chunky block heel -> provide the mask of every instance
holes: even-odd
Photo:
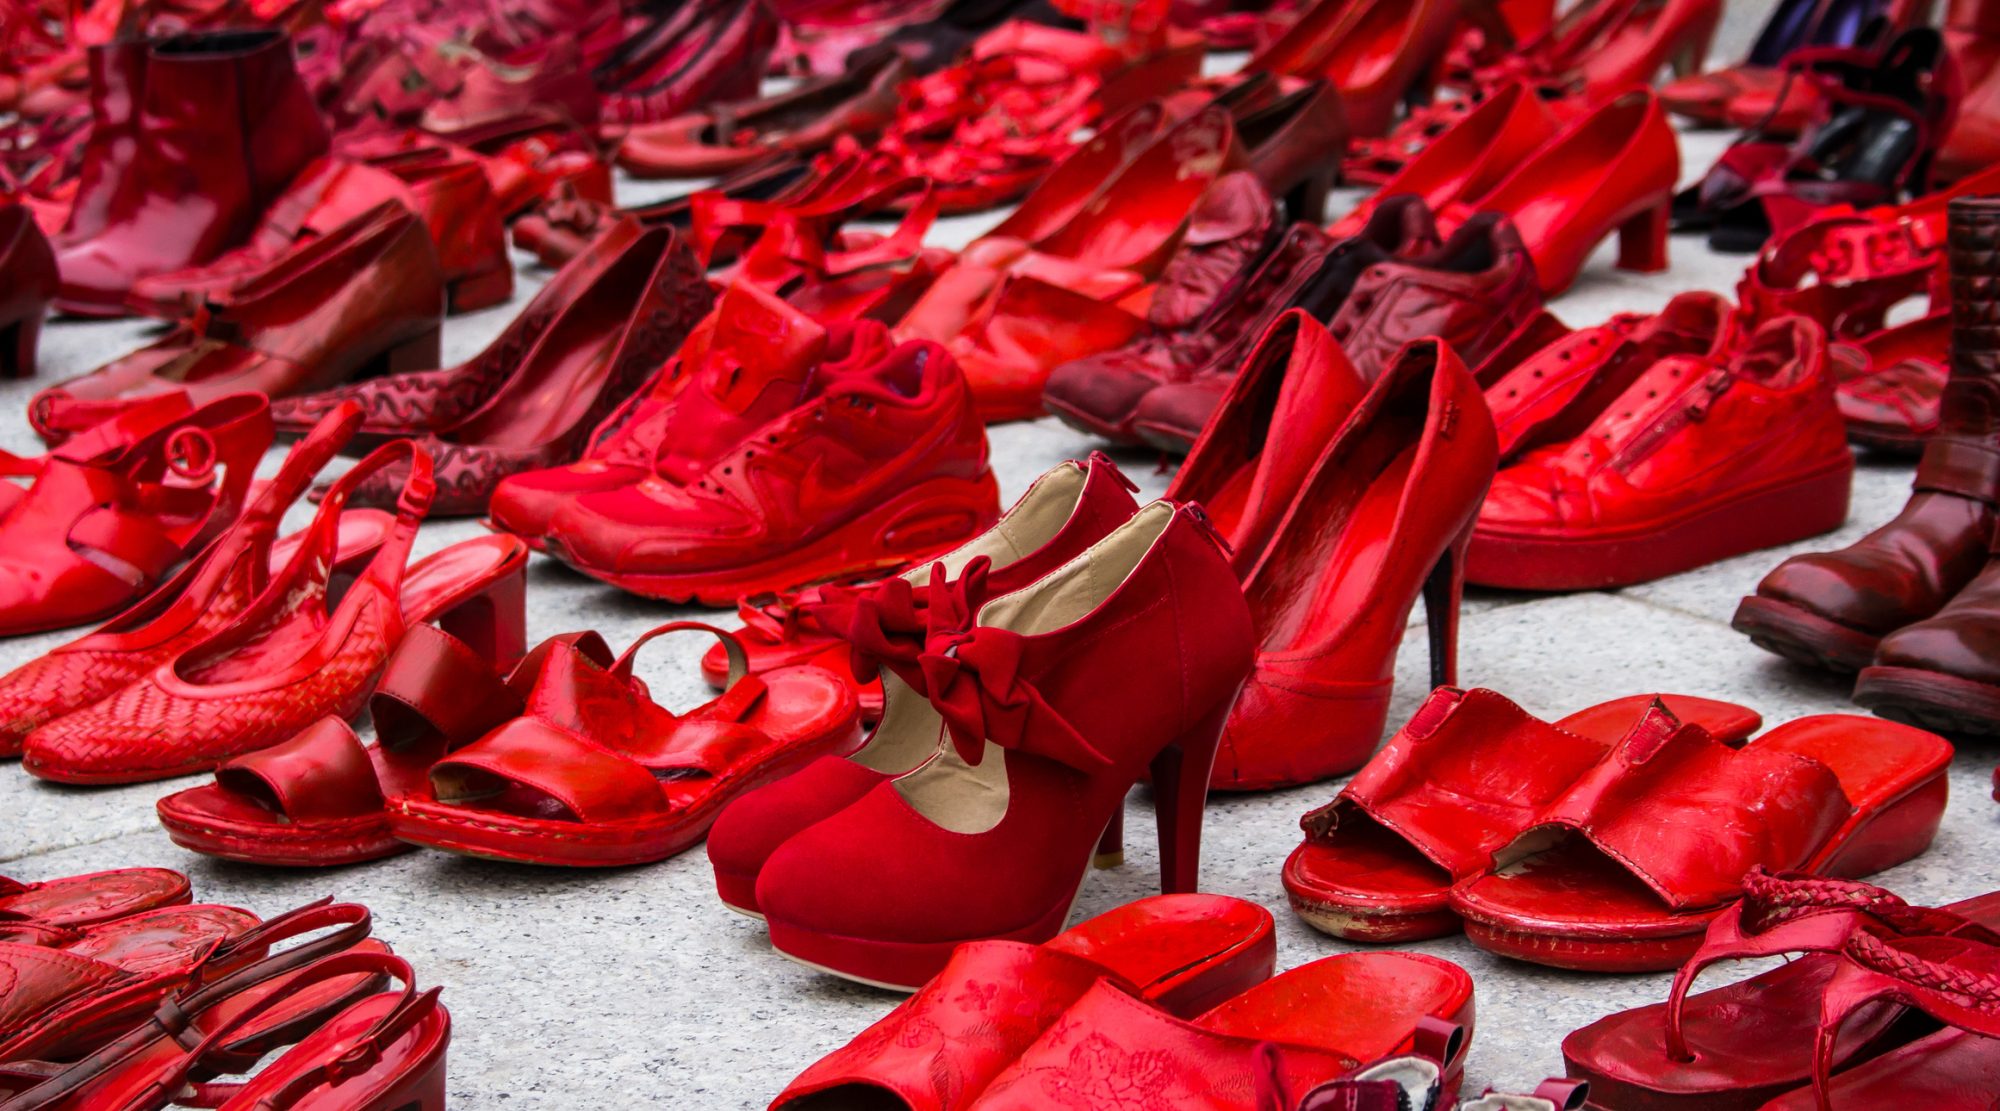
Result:
[[[1618,228],[1619,239],[1617,267],[1622,270],[1641,273],[1652,273],[1666,270],[1669,266],[1668,241],[1671,216],[1671,203],[1666,199],[1625,220]]]
[[[385,349],[366,363],[360,377],[367,378],[400,374],[414,371],[435,369],[441,365],[441,328],[433,326],[423,332]]]
[[[39,339],[43,318],[39,312],[0,329],[0,378],[21,379],[32,377],[36,373]]]
[[[448,311],[453,314],[467,313],[503,304],[513,297],[514,279],[512,267],[504,267],[486,273],[468,276],[452,282],[447,286]]]
[[[524,560],[509,567],[474,594],[453,605],[439,616],[438,625],[484,658],[505,669],[518,660],[526,653],[525,600],[527,585],[527,568]]]

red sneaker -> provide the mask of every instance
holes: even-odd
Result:
[[[676,399],[655,474],[625,489],[584,495],[555,514],[547,540],[549,552],[584,573],[642,595],[726,606],[739,596],[891,570],[974,536],[998,518],[998,488],[987,462],[987,443],[963,375],[941,346],[915,341],[888,350],[887,330],[872,322],[853,324],[844,359],[782,370],[716,359]]]

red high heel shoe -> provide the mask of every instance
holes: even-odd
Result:
[[[515,473],[574,462],[596,428],[661,370],[715,301],[691,250],[670,228],[645,230],[552,319],[485,402],[452,422],[433,425],[417,442],[433,458],[439,489],[431,510],[433,516],[483,516],[497,484]],[[351,491],[351,504],[382,507],[395,503],[398,476],[381,472]],[[366,382],[358,392],[373,393]]]
[[[998,594],[1025,585],[1074,556],[1137,511],[1130,493],[1137,488],[1100,452],[1082,462],[1067,462],[1040,477],[994,525],[970,542],[900,576],[910,587],[922,589],[933,569],[941,565],[955,578],[979,555],[991,558]],[[887,582],[853,589],[826,586],[784,596],[766,604],[752,598],[739,601],[738,612],[746,624],[734,632],[743,647],[752,675],[777,667],[813,664],[857,679],[864,718],[871,723],[880,719],[883,693],[871,670],[884,645],[861,655],[869,660],[857,669],[857,658],[844,636],[841,618],[856,605],[902,605],[902,588]],[[728,655],[719,644],[702,656],[702,677],[718,690],[727,677]],[[928,603],[928,591],[914,589],[908,600],[914,615]],[[897,595],[896,600],[863,601],[886,589]]]
[[[0,301],[0,378],[30,378],[35,372],[40,331],[59,281],[52,249],[27,207],[17,204],[0,204],[0,290],[6,290],[4,301]]]
[[[158,585],[183,561],[228,527],[243,506],[255,465],[271,442],[267,405],[255,395],[233,395],[191,411],[184,397],[162,397],[142,404],[36,460],[0,457],[6,473],[34,478],[28,490],[0,483],[0,633],[11,636],[87,624],[114,614]]]
[[[1774,136],[1795,135],[1810,121],[1819,99],[1808,83],[1786,81],[1782,66],[1787,57],[1803,47],[1854,47],[1865,29],[1879,18],[1889,19],[1888,38],[1922,18],[1925,5],[1892,0],[1786,0],[1777,4],[1742,62],[1722,69],[1680,77],[1660,90],[1662,102],[1673,113],[1705,126],[1755,127]]]
[[[328,495],[292,562],[232,624],[101,702],[37,728],[24,742],[24,768],[41,779],[88,784],[141,782],[212,769],[232,757],[276,744],[321,717],[357,713],[389,653],[414,623],[435,620],[491,658],[514,659],[522,653],[527,548],[513,537],[487,537],[456,544],[406,567],[412,542],[433,490],[427,458],[408,441],[396,441],[354,465]],[[349,489],[379,469],[407,462],[410,471],[391,534],[336,606],[326,596],[331,554]]]
[[[1638,90],[1613,98],[1572,122],[1519,164],[1489,192],[1464,202],[1465,210],[1506,214],[1515,224],[1532,255],[1544,295],[1553,296],[1571,287],[1594,246],[1614,231],[1620,234],[1618,268],[1647,274],[1667,268],[1667,240],[1672,197],[1680,167],[1677,137],[1653,93]]]
[[[1460,0],[1417,0],[1413,3],[1398,3],[1393,0],[1320,0],[1281,36],[1244,63],[1246,71],[1312,78],[1323,77],[1340,92],[1350,133],[1359,138],[1386,135],[1400,104],[1428,102],[1438,81],[1443,60],[1454,36]]]
[[[171,579],[97,631],[56,648],[0,677],[0,756],[18,756],[24,738],[38,726],[94,704],[226,627],[251,605],[272,578],[294,558],[306,539],[300,535],[278,539],[279,521],[358,421],[358,413],[337,413],[289,454],[283,468],[225,533]],[[342,516],[331,571],[338,579],[350,578],[373,556],[390,533],[390,518],[373,510],[355,510]]]
[[[974,541],[937,559],[929,568],[855,590],[828,587],[789,603],[797,617],[781,626],[746,601],[741,610],[760,615],[744,632],[753,672],[776,666],[819,665],[864,682],[862,705],[871,722],[882,720],[890,686],[897,685],[900,698],[913,698],[926,684],[915,666],[928,628],[963,622],[947,584],[952,578],[977,575],[990,595],[1026,587],[1102,539],[1136,512],[1127,480],[1100,454],[1086,464],[1066,463],[1037,480],[1009,512]],[[779,783],[747,794],[724,811],[710,834],[708,851],[722,903],[738,913],[757,915],[756,880],[767,858],[793,835],[859,800],[873,786],[915,769],[933,753],[934,745],[912,743],[915,734],[876,732],[868,744],[844,757],[824,757]],[[702,658],[703,673],[714,686],[727,675],[728,656],[713,649]]]
[[[616,161],[636,179],[710,177],[733,172],[776,153],[808,155],[833,144],[842,134],[861,139],[880,131],[896,112],[898,87],[910,74],[901,58],[887,57],[874,65],[812,81],[771,97],[711,106],[666,122],[632,128],[621,140]]]
[[[985,603],[972,579],[960,579],[953,609],[967,624],[931,635],[917,662],[927,695],[888,705],[879,734],[912,731],[910,740],[870,743],[938,747],[933,759],[788,840],[762,866],[756,893],[775,948],[794,959],[863,982],[912,988],[939,972],[958,943],[989,938],[1041,943],[1057,934],[1094,855],[1116,852],[1125,795],[1148,767],[1160,802],[1162,889],[1180,893],[1197,887],[1200,819],[1215,738],[1249,663],[1252,627],[1220,545],[1197,509],[1155,502],[1074,560],[1027,588]],[[1159,697],[1101,698],[1114,671],[1129,693],[1135,681],[1172,683]]]
[[[1476,83],[1487,86],[1506,76],[1524,77],[1595,101],[1638,85],[1649,85],[1663,67],[1670,67],[1677,78],[1700,72],[1722,17],[1723,0],[1591,0],[1566,10],[1545,35],[1524,44],[1512,55],[1494,67],[1475,76]]]
[[[1532,85],[1512,81],[1487,97],[1393,172],[1378,189],[1332,226],[1329,232],[1339,239],[1358,234],[1378,205],[1390,197],[1416,195],[1434,212],[1445,212],[1453,205],[1483,197],[1560,130],[1557,111]]]
[[[770,1111],[799,1111],[845,1098],[866,1099],[885,1093],[911,1111],[943,1111],[967,1105],[1100,980],[1128,987],[1143,1004],[1180,1017],[1195,1017],[1268,980],[1276,960],[1272,918],[1262,907],[1226,895],[1152,895],[1076,924],[1040,946],[1003,942],[973,942],[958,949],[937,976],[869,1028],[801,1073],[773,1102]]]
[[[1387,720],[1394,662],[1408,614],[1421,592],[1429,625],[1433,686],[1455,682],[1457,614],[1464,576],[1463,555],[1478,508],[1496,467],[1497,451],[1491,420],[1476,382],[1449,348],[1435,340],[1410,344],[1363,397],[1305,476],[1261,556],[1243,578],[1260,639],[1255,671],[1227,722],[1212,782],[1217,789],[1264,789],[1314,781],[1357,769],[1376,751]],[[1325,534],[1328,520],[1344,522],[1336,536]]]
[[[51,443],[111,417],[146,396],[181,391],[198,403],[245,390],[281,397],[339,384],[356,377],[437,365],[444,292],[436,252],[422,223],[398,203],[390,200],[285,257],[232,291],[230,300],[210,307],[157,341],[92,372],[45,389],[30,403],[29,422]]]

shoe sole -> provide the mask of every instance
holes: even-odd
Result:
[[[1433,912],[1403,913],[1367,911],[1317,900],[1294,889],[1287,883],[1287,900],[1295,915],[1319,932],[1348,940],[1373,944],[1402,944],[1451,936],[1462,933],[1463,923],[1458,914],[1448,909]]]
[[[1659,527],[1595,536],[1580,532],[1567,535],[1507,533],[1475,526],[1467,558],[1467,581],[1484,587],[1558,592],[1636,585],[1699,568],[1735,556],[1809,538],[1839,528],[1847,518],[1853,462],[1844,458],[1839,464],[1808,475],[1767,486],[1709,506]]]
[[[255,865],[302,868],[343,866],[377,860],[413,851],[415,846],[399,841],[390,833],[387,819],[379,817],[343,823],[337,830],[274,824],[254,827],[229,827],[186,819],[166,808],[164,799],[156,812],[173,843],[202,855]]]
[[[2000,735],[2000,687],[1938,672],[1905,667],[1869,666],[1860,672],[1853,695],[1854,702],[1887,719],[1941,733],[1980,736]]]
[[[753,564],[676,573],[621,572],[593,567],[567,549],[559,535],[547,537],[547,553],[583,574],[632,593],[677,604],[727,608],[744,596],[788,591],[823,582],[878,577],[953,548],[988,528],[999,517],[997,484],[990,471],[977,480],[935,480],[919,486],[864,514],[797,551]],[[881,553],[856,557],[855,552]]]
[[[1043,399],[1044,408],[1066,426],[1083,433],[1119,446],[1140,446],[1143,442],[1128,420],[1116,424],[1110,424],[1082,411],[1071,407],[1052,397],[1045,395]]]
[[[1851,674],[1870,666],[1880,638],[1843,625],[1788,602],[1754,595],[1743,598],[1731,620],[1731,627],[1749,638],[1758,647],[1796,663],[1813,668]]]

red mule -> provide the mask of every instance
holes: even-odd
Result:
[[[1526,831],[1536,815],[1609,750],[1656,701],[1730,744],[1746,739],[1762,721],[1754,711],[1731,704],[1677,695],[1635,695],[1594,706],[1551,723],[1541,722],[1493,691],[1444,688],[1437,691],[1332,803],[1300,819],[1308,838],[1286,859],[1282,876],[1293,910],[1312,927],[1353,941],[1406,943],[1458,932],[1460,920],[1448,905],[1453,884],[1488,870],[1492,854]]]
[[[1227,722],[1211,783],[1218,789],[1263,789],[1312,782],[1359,768],[1376,751],[1387,720],[1396,657],[1408,615],[1421,592],[1431,633],[1432,686],[1455,682],[1457,612],[1463,582],[1463,546],[1496,463],[1494,432],[1477,384],[1449,348],[1433,340],[1411,343],[1356,405],[1288,500],[1269,544],[1242,578],[1259,636],[1256,666]]]
[[[1382,1058],[1424,1049],[1450,1037],[1444,1031],[1470,1031],[1474,1016],[1473,981],[1461,967],[1437,958],[1413,953],[1350,953],[1323,959],[1289,970],[1192,1019],[1183,1019],[1143,1004],[1111,982],[1099,981],[969,1105],[969,1111],[1041,1111],[1049,1106],[1048,1093],[1073,1091],[1135,1097],[1138,1106],[1186,1111],[1265,1111],[1268,1092],[1304,1092]],[[1453,1103],[1462,1082],[1462,1062],[1454,1059],[1441,1084],[1443,1101]]]
[[[304,534],[278,538],[279,521],[360,420],[358,412],[336,413],[289,454],[282,469],[224,535],[160,587],[95,632],[55,648],[0,677],[0,756],[19,756],[24,738],[43,724],[91,706],[221,630],[250,608],[269,582],[291,562],[305,542]],[[330,573],[343,580],[356,575],[387,539],[392,523],[388,516],[368,509],[342,514]]]
[[[1197,1016],[1268,980],[1275,962],[1272,916],[1260,906],[1225,896],[1189,894],[1151,896],[1083,921],[1038,946],[1002,941],[973,942],[959,948],[940,972],[882,1019],[802,1073],[772,1102],[771,1111],[798,1111],[840,1100],[881,1100],[903,1111],[949,1111],[966,1106],[1098,982],[1111,982],[1164,1012],[1185,1017]]]
[[[740,644],[727,632],[694,622],[670,622],[643,635],[614,662],[596,638],[548,646],[525,694],[526,711],[431,766],[428,791],[400,796],[389,802],[394,833],[403,840],[476,857],[572,867],[611,867],[656,862],[699,842],[724,804],[743,792],[773,781],[824,755],[851,751],[862,739],[857,701],[845,680],[816,667],[786,668],[750,676]],[[730,683],[718,698],[686,714],[676,715],[656,705],[633,673],[634,655],[645,643],[666,632],[714,632],[731,649]]]
[[[1678,974],[1667,1001],[1616,1013],[1571,1033],[1562,1045],[1569,1073],[1587,1079],[1597,1093],[1590,1106],[1630,1111],[1763,1111],[1775,1099],[1801,1090],[1812,1081],[1815,1031],[1821,1000],[1850,940],[1865,935],[1883,939],[1960,936],[1992,942],[2000,925],[2000,895],[1987,895],[1940,909],[1913,907],[1888,891],[1862,883],[1753,871],[1743,880],[1743,900],[1709,925],[1706,941]],[[1895,1030],[1907,1013],[1886,1006],[1847,1024],[1834,1046],[1830,1064],[1840,1072],[1865,1067],[1902,1041]],[[1714,962],[1764,957],[1790,956],[1786,964],[1741,981],[1689,995],[1698,976]]]
[[[1023,589],[985,603],[974,576],[954,583],[953,627],[936,625],[915,665],[927,697],[892,699],[874,743],[936,748],[934,758],[789,839],[763,865],[756,892],[776,950],[805,964],[864,982],[911,988],[938,973],[960,942],[994,938],[1036,943],[1058,934],[1094,856],[1117,851],[1126,794],[1148,767],[1159,799],[1163,890],[1180,893],[1197,887],[1200,816],[1216,737],[1249,665],[1252,631],[1234,574],[1200,511],[1157,501],[1063,567]],[[1113,682],[1132,695],[1119,700],[1101,697]]]
[[[1620,973],[1673,968],[1698,949],[1702,931],[1738,900],[1742,875],[1759,866],[1838,877],[1868,875],[1922,854],[1934,836],[1945,805],[1952,746],[1935,734],[1870,718],[1828,714],[1791,721],[1736,749],[1657,706],[1493,859],[1493,871],[1456,884],[1449,899],[1475,945],[1506,956],[1562,968]],[[1662,838],[1659,830],[1698,827],[1706,832],[1701,838]]]

